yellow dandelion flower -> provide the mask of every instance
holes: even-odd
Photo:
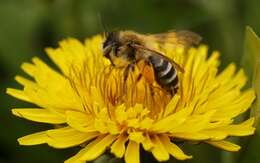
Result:
[[[218,52],[214,52],[207,58],[207,47],[202,45],[197,48],[193,48],[187,51],[180,47],[173,49],[167,46],[159,50],[185,68],[185,72],[179,74],[180,80],[178,93],[172,96],[157,88],[152,88],[142,79],[137,81],[138,68],[130,73],[128,80],[124,84],[122,71],[111,67],[109,61],[103,56],[101,46],[103,40],[100,35],[87,40],[84,45],[75,39],[69,39],[61,42],[58,49],[47,48],[47,54],[60,70],[53,69],[38,58],[33,58],[31,63],[23,63],[22,68],[31,78],[18,76],[14,79],[23,86],[23,90],[8,88],[7,93],[17,98],[37,105],[37,108],[20,108],[11,110],[13,114],[32,121],[51,124],[58,127],[29,135],[17,139],[21,145],[36,145],[45,143],[55,148],[67,148],[80,145],[82,149],[74,156],[64,162],[82,162],[94,160],[108,149],[118,158],[124,158],[126,163],[140,163],[140,156],[139,151],[141,147],[145,150],[151,152],[158,161],[167,161],[171,155],[179,160],[189,159],[193,157],[184,153],[175,143],[180,140],[190,142],[194,141],[206,143],[228,151],[238,151],[241,147],[224,139],[230,136],[246,136],[254,133],[253,118],[237,124],[233,123],[234,118],[248,109],[256,97],[252,89],[241,91],[246,82],[246,77],[242,69],[236,72],[235,64],[230,64],[223,72],[218,72],[219,58]]]

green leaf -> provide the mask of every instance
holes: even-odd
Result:
[[[252,28],[248,27],[246,29],[245,52],[245,56],[248,60],[247,68],[250,68],[251,70],[246,70],[249,75],[252,76],[252,85],[255,90],[256,96],[257,97],[252,107],[250,115],[252,117],[256,117],[256,123],[254,124],[258,124],[259,119],[260,115],[260,98],[259,100],[260,94],[260,41],[259,37],[255,34]]]
[[[256,132],[254,136],[249,137],[249,138],[246,143],[243,144],[242,150],[238,159],[240,163],[245,163],[249,162],[251,163],[255,163],[259,162],[259,157],[260,137],[260,127],[259,123],[260,117],[260,41],[259,37],[255,34],[252,28],[248,27],[246,29],[244,53],[242,64],[245,69],[246,72],[249,77],[250,81],[252,81],[252,86],[255,91],[256,95],[256,100],[255,100],[251,109],[250,116],[256,118],[255,127],[256,125]]]
[[[260,135],[260,128],[259,124],[260,116],[260,98],[259,100],[260,96],[260,54],[259,57],[256,61],[255,72],[254,70],[253,81],[253,88],[255,89],[256,95],[257,98],[252,107],[250,115],[251,117],[255,117],[256,119],[255,125],[259,127],[257,127],[257,131]],[[260,41],[259,44],[260,46]]]
[[[245,34],[244,51],[244,55],[243,55],[241,63],[246,72],[247,76],[249,77],[249,81],[252,81],[255,70],[257,67],[257,61],[260,61],[260,42],[259,38],[255,33],[251,27],[247,26],[246,29]],[[254,84],[254,81],[253,82]]]

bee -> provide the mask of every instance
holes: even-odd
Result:
[[[133,71],[136,64],[142,75],[148,83],[152,84],[154,80],[156,81],[159,86],[168,92],[172,95],[176,93],[179,87],[178,71],[184,72],[184,69],[174,61],[163,54],[155,50],[155,45],[171,44],[173,48],[180,45],[186,47],[188,47],[199,43],[201,39],[199,35],[194,33],[190,31],[176,31],[171,32],[147,35],[142,34],[132,31],[115,31],[111,32],[105,33],[105,39],[103,43],[103,50],[104,56],[110,60],[112,66],[120,68],[124,68],[124,81],[126,81],[129,73],[132,69]]]

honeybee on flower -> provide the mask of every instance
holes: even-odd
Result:
[[[114,31],[105,33],[106,38],[103,44],[103,48],[104,56],[108,58],[113,66],[120,68],[124,68],[124,81],[126,81],[128,77],[130,71],[134,69],[135,67],[139,68],[140,73],[138,79],[144,77],[148,83],[152,85],[155,80],[158,85],[167,91],[172,95],[176,93],[178,89],[179,85],[179,81],[177,73],[177,69],[182,72],[184,71],[183,68],[174,61],[158,51],[156,51],[154,45],[160,45],[169,44],[175,48],[179,46],[187,47],[193,44],[198,44],[202,38],[200,36],[192,32],[188,31],[182,31],[170,32],[155,34],[146,35],[137,33],[133,31]]]

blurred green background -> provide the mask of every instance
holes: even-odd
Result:
[[[260,33],[260,0],[0,0],[0,70],[1,90],[0,99],[1,103],[0,116],[0,163],[32,163],[36,162],[43,163],[47,162],[52,163],[61,162],[76,153],[77,149],[56,150],[44,145],[26,147],[17,145],[17,138],[30,133],[50,128],[52,126],[39,124],[20,119],[11,115],[10,108],[17,106],[24,107],[29,105],[10,97],[5,94],[5,87],[18,87],[14,82],[13,78],[16,74],[21,73],[20,66],[22,62],[29,61],[34,56],[38,56],[49,62],[44,53],[44,47],[49,46],[57,46],[58,41],[70,37],[75,37],[81,40],[85,38],[103,31],[99,16],[100,14],[105,25],[112,29],[129,29],[144,33],[155,33],[164,32],[173,29],[189,29],[198,33],[203,37],[203,43],[210,45],[210,51],[215,50],[221,51],[222,56],[222,66],[226,66],[229,62],[235,62],[240,66],[240,59],[243,53],[244,30],[246,25],[253,27],[256,33]],[[215,163],[219,163],[244,162],[256,163],[260,161],[260,157],[258,153],[260,146],[250,147],[255,142],[249,142],[244,145],[245,150],[241,155],[236,154],[232,155],[209,146],[203,144],[186,146],[186,153],[193,155],[195,159],[183,162],[192,163],[206,162]],[[247,155],[246,159],[243,155]]]

